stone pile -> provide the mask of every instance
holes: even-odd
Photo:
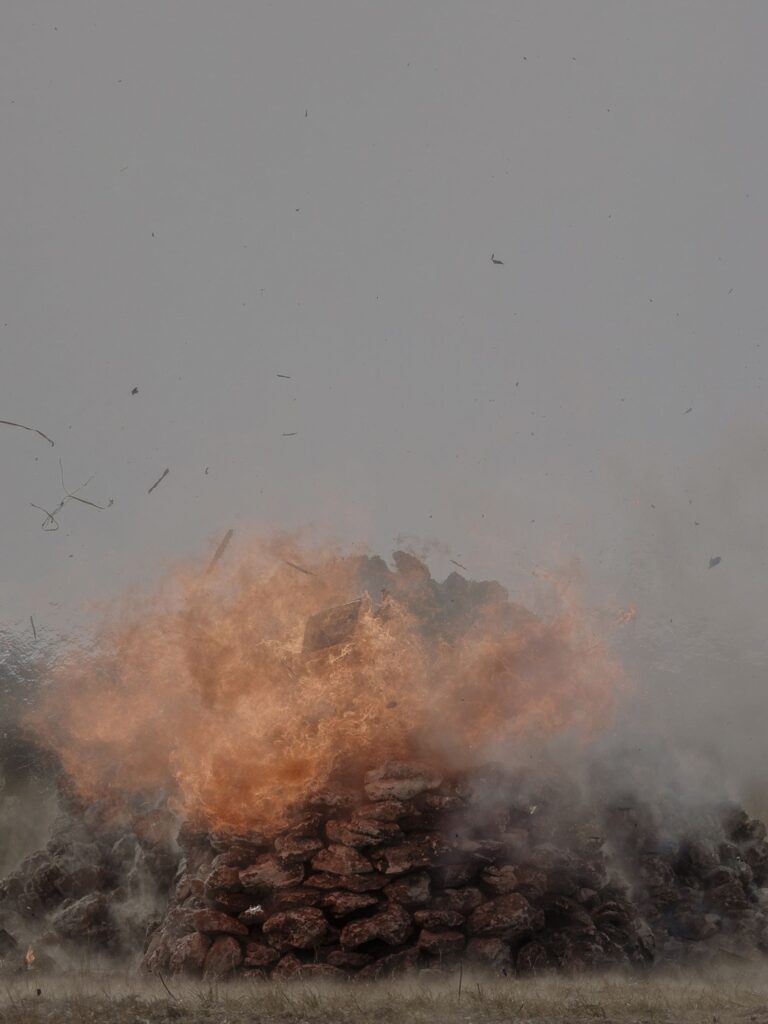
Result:
[[[564,809],[562,801],[515,802],[521,783],[496,767],[448,781],[419,764],[390,763],[366,774],[361,791],[340,787],[318,794],[278,835],[211,835],[184,826],[178,839],[183,853],[172,899],[163,923],[150,937],[143,962],[147,970],[210,977],[378,978],[398,971],[425,971],[430,976],[453,971],[461,962],[504,974],[525,974],[550,968],[595,969],[722,956],[752,957],[768,947],[768,920],[763,909],[768,881],[768,846],[763,825],[732,809],[721,812],[720,842],[699,838],[664,844],[643,807],[611,808],[598,823],[581,808]],[[609,846],[600,829],[607,824],[616,831]]]

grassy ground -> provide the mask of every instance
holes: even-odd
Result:
[[[213,986],[169,980],[167,992],[160,980],[124,975],[74,972],[49,978],[32,971],[0,980],[0,1023],[5,1024],[52,1024],[93,1024],[97,1022],[149,1024],[194,1022],[198,1024],[244,1024],[251,1021],[267,1024],[305,1024],[312,1022],[351,1024],[473,1024],[477,1022],[548,1022],[593,1021],[647,1024],[702,1022],[709,1024],[768,1024],[768,974],[752,970],[748,973],[716,972],[704,977],[691,975],[585,978],[543,977],[529,980],[481,979],[464,976],[459,994],[457,978],[439,982],[410,980],[348,985],[306,983],[242,982]]]

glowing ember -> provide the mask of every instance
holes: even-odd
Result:
[[[27,969],[32,969],[36,958],[34,951],[30,944],[25,954],[24,961]]]
[[[57,753],[83,796],[122,799],[136,793],[166,790],[181,813],[203,817],[212,827],[259,828],[283,822],[288,807],[345,772],[358,772],[387,758],[418,757],[450,772],[486,760],[494,745],[523,737],[549,735],[574,727],[588,733],[605,724],[622,672],[580,614],[563,603],[546,622],[510,602],[499,584],[473,584],[454,574],[438,585],[414,556],[398,553],[394,572],[380,559],[301,551],[274,544],[257,548],[226,579],[203,572],[175,575],[156,596],[102,628],[92,646],[62,663],[33,724],[42,742]],[[329,607],[341,610],[329,627],[306,622]],[[305,634],[322,638],[306,646]],[[308,568],[312,573],[296,572],[293,563]],[[354,634],[342,635],[350,622]]]

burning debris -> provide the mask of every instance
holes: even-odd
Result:
[[[378,558],[307,558],[315,572],[297,576],[277,551],[276,564],[261,576],[236,575],[242,590],[223,604],[197,579],[176,603],[100,638],[109,651],[63,667],[34,722],[43,743],[57,754],[66,773],[61,799],[66,810],[45,849],[30,856],[0,885],[0,925],[32,950],[83,947],[113,956],[143,949],[143,966],[154,973],[225,977],[377,978],[409,969],[448,972],[471,963],[496,972],[526,974],[550,968],[584,969],[757,957],[768,951],[768,844],[765,827],[735,807],[710,807],[691,825],[671,831],[648,800],[590,795],[576,786],[571,772],[523,768],[516,748],[569,729],[591,729],[607,717],[621,673],[572,608],[547,624],[511,602],[498,583],[472,583],[454,573],[438,584],[418,558],[398,551],[392,569]],[[490,749],[505,760],[487,764]]]

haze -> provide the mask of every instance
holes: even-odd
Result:
[[[578,561],[591,599],[608,616],[632,603],[638,615],[616,639],[645,703],[633,721],[672,721],[681,740],[703,742],[735,777],[761,787],[765,721],[766,488],[765,324],[767,7],[760,2],[454,2],[147,2],[14,0],[0,14],[2,266],[0,276],[0,417],[37,427],[57,442],[0,426],[2,622],[51,636],[82,619],[84,605],[151,582],[172,562],[208,558],[227,529],[235,528],[230,557],[251,530],[304,528],[386,554],[399,545],[425,549],[438,576],[459,560],[474,578],[497,577],[515,591],[530,584],[530,571]],[[43,532],[44,512],[60,502],[59,456],[70,490],[96,474],[81,495],[109,509],[67,503],[57,532]]]

